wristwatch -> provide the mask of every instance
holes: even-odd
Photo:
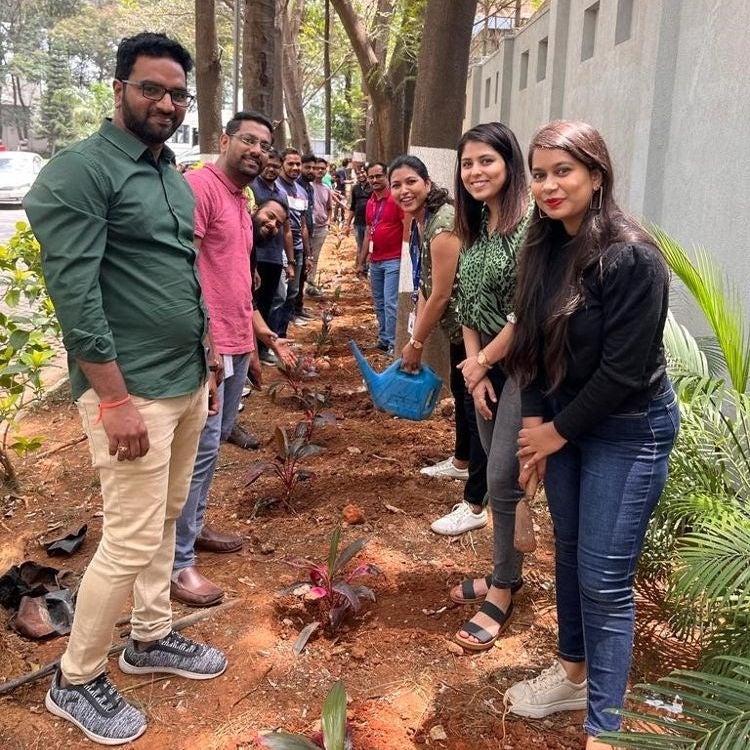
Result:
[[[271,345],[275,344],[279,338],[277,334],[272,332],[269,336],[270,341]]]
[[[487,359],[486,355],[483,349],[478,352],[477,357],[477,363],[485,368],[489,369],[493,366]]]
[[[419,341],[412,337],[411,339],[410,337],[409,344],[416,350],[421,350],[423,347],[423,342]]]

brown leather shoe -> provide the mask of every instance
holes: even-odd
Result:
[[[251,450],[258,449],[260,445],[260,441],[255,435],[248,432],[243,428],[239,424],[235,423],[226,441],[247,450]]]
[[[223,590],[217,586],[200,573],[194,565],[180,570],[176,581],[171,581],[170,594],[173,599],[193,607],[202,607],[211,606],[220,602],[224,594]]]
[[[213,552],[218,553],[232,553],[240,551],[243,545],[242,537],[222,533],[204,525],[201,531],[197,537],[194,545],[196,550]]]

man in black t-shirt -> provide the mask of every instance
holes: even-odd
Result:
[[[367,203],[372,192],[372,189],[367,179],[366,167],[364,166],[357,171],[357,182],[352,188],[350,204],[345,227],[344,227],[346,235],[350,235],[352,224],[354,225],[357,250],[358,254],[364,239],[366,228],[366,219],[365,215]]]

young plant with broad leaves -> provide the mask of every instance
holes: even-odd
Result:
[[[339,552],[342,531],[340,520],[331,533],[327,560],[320,562],[316,562],[309,559],[298,559],[288,560],[287,564],[304,571],[307,577],[285,588],[279,593],[284,594],[290,593],[317,602],[319,609],[320,619],[304,628],[297,640],[294,649],[297,653],[301,652],[312,633],[320,626],[325,626],[332,635],[338,630],[348,615],[357,615],[361,610],[363,600],[375,601],[375,594],[370,587],[354,582],[364,576],[378,576],[384,573],[373,563],[364,563],[357,565],[351,572],[346,572],[347,565],[361,552],[368,541],[365,537],[352,542]]]
[[[262,505],[267,505],[280,501],[285,508],[293,512],[291,501],[298,484],[314,478],[314,473],[300,467],[300,462],[323,451],[322,447],[310,443],[303,437],[293,437],[291,440],[283,428],[276,426],[274,435],[277,453],[272,461],[256,461],[248,469],[245,479],[245,486],[251,485],[264,474],[269,473],[273,475],[279,480],[282,490],[280,495],[265,500],[261,499],[256,504],[251,517],[255,516]]]
[[[321,314],[321,327],[315,339],[315,358],[320,357],[327,353],[331,348],[333,344],[332,327],[332,323],[334,316],[332,309],[324,309]]]
[[[269,384],[268,393],[275,403],[284,391],[290,391],[293,397],[301,401],[304,399],[306,382],[318,376],[312,356],[299,356],[296,361],[294,366],[290,366],[283,362],[278,363],[277,368],[282,377],[277,379]]]
[[[295,429],[295,438],[301,437],[311,443],[316,430],[328,426],[337,426],[338,422],[332,411],[323,410],[329,398],[323,393],[312,389],[303,389],[300,401],[304,410],[305,418],[298,423]]]
[[[353,750],[352,741],[346,719],[347,696],[343,682],[339,680],[333,685],[326,698],[322,709],[321,720],[321,731],[311,738],[296,734],[292,734],[282,731],[272,732],[259,737],[258,744],[268,750],[322,750]]]

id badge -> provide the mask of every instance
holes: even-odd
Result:
[[[369,242],[369,244],[368,251],[370,255],[372,255],[374,250],[374,243],[372,239]]]
[[[409,313],[407,325],[407,331],[410,336],[413,335],[415,323],[416,323],[416,313],[413,311]]]
[[[224,379],[232,377],[234,373],[233,368],[233,356],[231,355],[223,354],[224,375]]]

